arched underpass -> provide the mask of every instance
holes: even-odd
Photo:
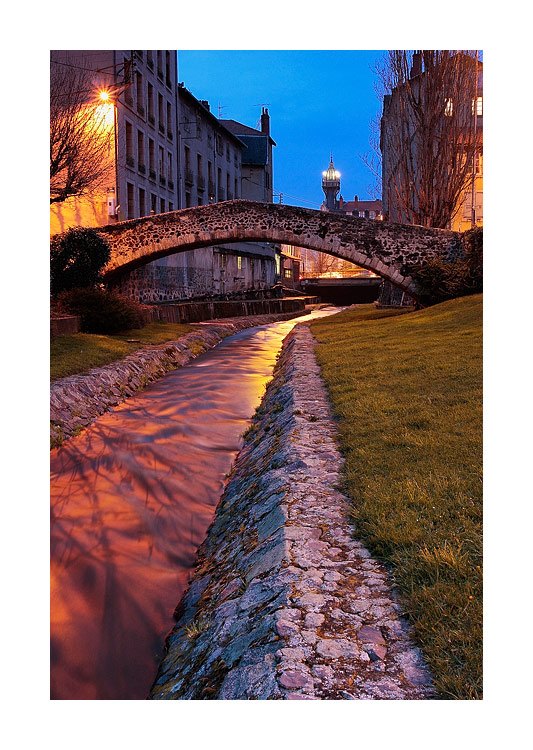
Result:
[[[461,246],[460,236],[457,232],[358,218],[352,216],[278,204],[268,204],[245,200],[234,200],[190,208],[128,221],[99,228],[99,232],[105,236],[111,246],[111,259],[104,271],[105,277],[110,279],[163,257],[197,248],[232,242],[262,241],[289,244],[323,252],[348,261],[372,271],[414,297],[418,297],[416,286],[405,270],[409,266],[437,256],[447,257],[459,251]]]

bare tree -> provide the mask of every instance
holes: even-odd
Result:
[[[480,152],[481,134],[477,126],[478,61],[475,51],[441,50],[426,50],[418,52],[391,49],[376,69],[384,99],[380,144],[383,160],[383,200],[390,219],[444,229],[453,216],[465,191],[472,185],[475,155]]]
[[[111,177],[113,169],[112,150],[113,118],[112,105],[100,102],[95,88],[94,73],[80,65],[75,65],[55,58],[52,51],[50,71],[50,203],[61,203],[71,196],[78,196],[90,193],[102,187],[105,181]]]

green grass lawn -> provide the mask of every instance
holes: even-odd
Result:
[[[101,335],[80,333],[55,337],[51,340],[50,353],[50,372],[52,381],[70,375],[84,372],[96,367],[102,366],[122,358],[146,344],[158,344],[177,339],[195,329],[191,325],[157,322],[153,322],[140,329],[134,329],[114,335]],[[128,343],[127,339],[135,339],[139,342]]]
[[[407,313],[365,305],[312,323],[312,330],[319,343],[316,351],[339,424],[341,447],[344,455],[347,491],[353,502],[352,511],[357,537],[363,540],[373,553],[392,567],[405,609],[433,673],[442,699],[481,699],[482,690],[482,294],[450,301],[421,311]]]

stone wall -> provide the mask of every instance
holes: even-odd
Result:
[[[111,259],[105,270],[108,276],[120,274],[177,252],[191,250],[198,247],[245,241],[260,241],[288,244],[320,251],[349,261],[374,272],[406,291],[416,295],[416,286],[407,273],[408,267],[431,257],[442,256],[449,257],[461,251],[460,233],[409,225],[398,224],[278,204],[265,204],[253,201],[237,200],[216,203],[133,220],[99,228],[111,245]]]
[[[63,440],[77,434],[104,413],[144,388],[149,383],[163,376],[168,372],[181,366],[229,336],[242,329],[296,317],[305,313],[302,304],[297,311],[229,319],[223,322],[214,321],[204,325],[177,340],[158,345],[145,346],[122,359],[109,365],[51,382],[50,397],[50,439],[52,448],[59,446]]]
[[[153,700],[264,699],[426,699],[435,697],[429,673],[412,641],[386,571],[353,536],[347,517],[348,500],[337,488],[342,479],[342,462],[336,444],[336,430],[313,352],[314,340],[307,325],[297,325],[284,343],[277,370],[247,435],[205,540],[199,549],[197,565],[190,586],[175,611],[176,625],[167,640],[165,654],[151,692]]]

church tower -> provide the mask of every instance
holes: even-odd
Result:
[[[328,170],[323,172],[322,186],[325,196],[325,203],[324,203],[326,210],[333,211],[339,208],[339,201],[337,200],[337,196],[340,190],[340,174],[334,167],[332,153],[331,155]]]

